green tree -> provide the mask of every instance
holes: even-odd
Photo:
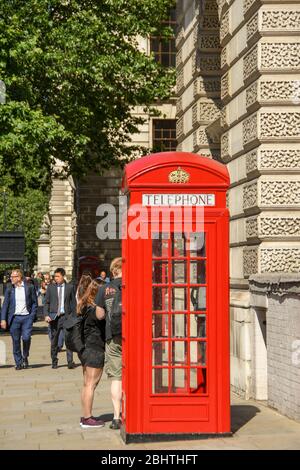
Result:
[[[139,150],[130,142],[130,134],[136,133],[142,121],[131,113],[133,107],[139,105],[151,111],[153,103],[168,98],[174,84],[174,72],[163,68],[150,56],[138,49],[137,37],[153,35],[167,38],[173,33],[167,28],[163,28],[162,21],[175,0],[5,0],[0,3],[0,78],[6,85],[6,104],[0,104],[0,178],[10,174],[6,184],[15,192],[50,187],[52,166],[56,158],[65,163],[65,173],[81,178],[90,169],[106,169],[123,163]]]

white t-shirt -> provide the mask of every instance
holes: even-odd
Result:
[[[22,286],[16,286],[15,289],[15,300],[16,304],[15,309],[15,315],[28,315],[29,313],[27,309],[26,303],[25,288],[23,281],[21,285]]]

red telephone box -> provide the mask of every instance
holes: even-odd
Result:
[[[229,325],[229,296],[228,223],[229,215],[226,205],[226,191],[229,185],[229,176],[226,166],[208,158],[189,153],[167,152],[146,156],[125,166],[122,190],[127,197],[126,235],[122,242],[123,270],[123,393],[122,427],[121,434],[125,442],[133,442],[169,438],[215,436],[230,435]],[[174,207],[181,210],[188,229],[180,222],[173,211]],[[132,227],[138,227],[143,236],[132,236]],[[169,217],[169,231],[163,223],[164,214]],[[199,228],[199,210],[203,218]],[[143,214],[137,225],[137,216]],[[142,209],[138,215],[137,206]]]
[[[79,281],[84,271],[86,271],[90,272],[93,278],[100,276],[101,268],[101,263],[100,259],[94,256],[83,256],[79,258],[78,281]]]

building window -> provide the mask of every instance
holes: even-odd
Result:
[[[168,20],[163,21],[163,25],[168,26],[172,28],[174,32],[174,37],[167,40],[164,40],[156,36],[152,36],[150,39],[150,50],[154,55],[157,62],[166,67],[175,67],[176,63],[176,48],[175,44],[176,22],[176,8],[170,10],[170,15]]]
[[[177,146],[176,137],[176,119],[158,119],[153,121],[153,152],[170,151],[175,151]]]

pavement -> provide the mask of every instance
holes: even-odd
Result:
[[[66,364],[66,356],[64,352],[59,353],[59,368],[55,370],[51,369],[50,346],[44,321],[35,324],[32,340],[30,363],[31,367],[27,370],[15,371],[13,362],[11,339],[8,333],[0,333],[0,360],[5,344],[6,348],[6,364],[0,367],[0,450],[116,450],[200,450],[263,450],[300,449],[300,423],[291,420],[268,408],[265,403],[243,400],[233,395],[231,408],[233,437],[226,438],[188,440],[125,445],[121,439],[119,431],[109,429],[109,423],[112,419],[109,389],[111,384],[104,375],[96,391],[93,414],[101,417],[107,422],[104,428],[82,430],[79,425],[80,415],[80,394],[82,383],[82,370],[78,360],[76,369],[68,370]]]

